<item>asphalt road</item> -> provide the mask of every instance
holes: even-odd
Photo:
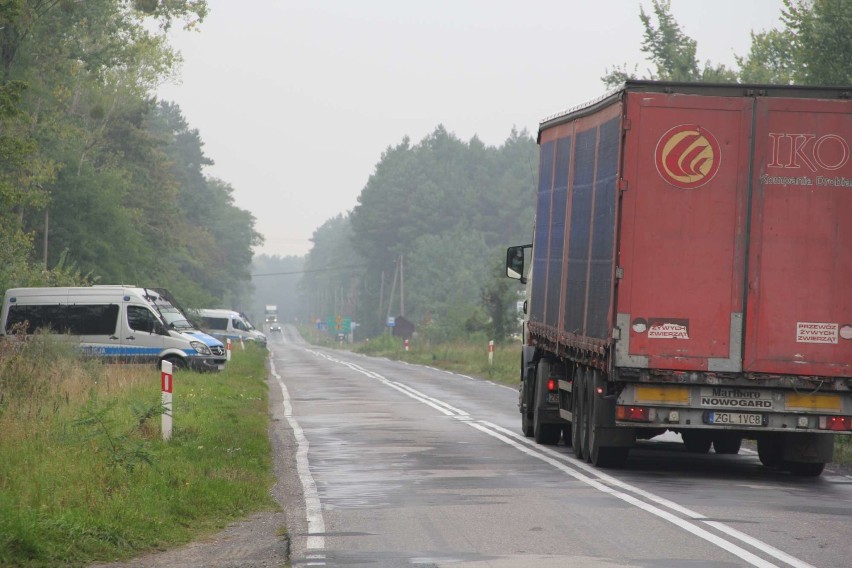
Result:
[[[738,456],[688,455],[677,441],[651,441],[632,451],[625,470],[599,470],[575,459],[570,448],[539,446],[521,435],[515,389],[435,369],[314,347],[303,342],[290,327],[281,334],[272,334],[270,388],[277,443],[291,445],[295,454],[275,491],[287,510],[292,566],[442,566],[463,568],[584,567],[732,567],[737,566],[852,567],[852,477],[830,472],[817,479],[801,479],[763,468],[755,455],[745,450]]]

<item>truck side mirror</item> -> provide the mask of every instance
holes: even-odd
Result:
[[[506,267],[506,276],[512,279],[518,280],[524,285],[527,281],[525,274],[525,251],[532,248],[531,244],[526,245],[518,245],[507,248]]]

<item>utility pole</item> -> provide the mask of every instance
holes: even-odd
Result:
[[[378,316],[380,323],[382,320],[382,313],[383,301],[385,278],[385,271],[382,271],[381,275],[380,292],[380,297],[378,311]]]
[[[49,210],[45,207],[44,233],[43,254],[44,266],[45,272],[48,268],[48,245],[49,223]]]
[[[390,318],[391,312],[396,285],[397,279],[399,272],[399,266],[398,262],[395,268],[394,277],[392,282],[392,286],[390,294],[387,313],[387,317]]]
[[[404,267],[403,259],[403,255],[400,255],[399,258],[400,286],[400,316],[405,316],[404,301],[404,278],[403,265]]]

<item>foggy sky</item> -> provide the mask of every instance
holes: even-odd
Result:
[[[488,145],[501,145],[514,127],[535,134],[541,118],[597,97],[607,91],[600,80],[607,68],[627,63],[644,75],[651,68],[640,52],[642,33],[638,0],[432,0],[423,3],[394,0],[325,0],[298,2],[290,0],[209,0],[210,14],[197,32],[174,32],[173,45],[183,53],[181,84],[164,84],[158,96],[179,104],[191,128],[199,129],[206,155],[216,163],[205,172],[234,186],[236,205],[251,212],[267,242],[254,253],[285,256],[307,254],[312,233],[329,218],[351,210],[384,150],[408,136],[414,145],[440,124],[466,142],[475,136]],[[686,34],[698,41],[698,60],[735,66],[734,54],[746,56],[751,42],[749,32],[778,27],[782,0],[672,0],[672,12]],[[651,0],[641,1],[647,12],[651,12]]]

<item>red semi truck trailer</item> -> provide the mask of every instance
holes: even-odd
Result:
[[[649,439],[667,430],[680,433],[688,452],[738,453],[743,439],[756,440],[760,460],[768,467],[782,467],[797,475],[816,476],[833,457],[834,435],[852,435],[852,106],[850,88],[695,84],[631,81],[596,101],[545,119],[539,129],[540,162],[533,244],[508,248],[507,275],[528,284],[519,401],[523,432],[540,443],[555,444],[562,438],[578,456],[600,466],[623,466],[636,439]]]

